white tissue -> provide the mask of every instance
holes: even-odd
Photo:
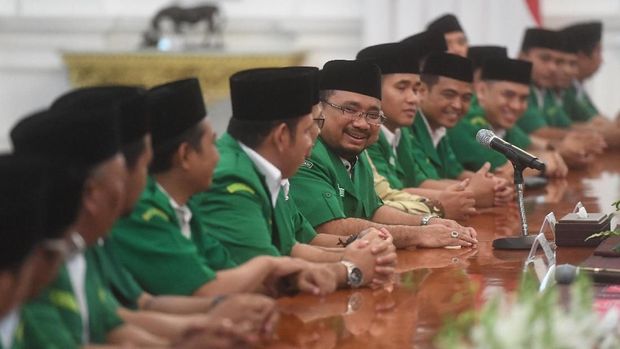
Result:
[[[588,218],[588,214],[585,208],[585,207],[581,206],[583,207],[579,207],[577,214],[580,219],[583,219]]]

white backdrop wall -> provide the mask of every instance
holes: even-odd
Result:
[[[428,21],[446,12],[458,14],[472,44],[506,44],[514,54],[519,46],[524,27],[534,24],[521,0],[220,0],[220,4],[227,19],[225,39],[228,49],[262,50],[279,49],[302,49],[310,52],[306,64],[321,66],[327,60],[337,58],[351,59],[361,47],[381,42],[397,40],[423,29]],[[105,50],[118,51],[135,50],[149,19],[157,10],[171,2],[163,0],[0,0],[0,150],[8,148],[7,132],[17,119],[32,110],[46,106],[58,95],[69,88],[60,54],[64,50]],[[605,42],[605,58],[607,62],[602,71],[590,84],[594,99],[606,113],[613,113],[620,108],[620,101],[613,92],[620,90],[620,81],[614,77],[620,76],[620,26],[614,25],[620,17],[620,2],[613,0],[598,0],[585,3],[581,0],[542,0],[545,22],[551,26],[558,26],[572,21],[593,18],[602,18],[606,25]],[[224,118],[229,112],[224,108],[221,112]],[[198,2],[185,0],[184,5]]]

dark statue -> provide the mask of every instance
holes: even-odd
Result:
[[[149,29],[143,35],[143,46],[148,47],[157,47],[162,35],[161,22],[167,20],[172,22],[174,29],[174,33],[179,35],[184,34],[184,30],[188,27],[204,22],[206,25],[205,39],[204,44],[207,46],[221,46],[222,24],[221,12],[217,6],[208,4],[198,6],[186,8],[174,5],[159,10],[151,21]]]

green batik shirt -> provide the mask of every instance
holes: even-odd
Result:
[[[387,179],[392,189],[403,189],[404,185],[401,179],[405,177],[405,173],[398,159],[397,154],[389,143],[382,129],[379,133],[379,138],[377,142],[370,146],[367,150],[367,152],[376,168],[378,173]],[[403,138],[401,130],[401,139]]]
[[[301,212],[308,220],[312,226],[316,227],[331,220],[350,217],[371,219],[375,212],[382,204],[374,189],[373,173],[367,158],[361,153],[351,170],[351,176],[339,156],[329,149],[319,136],[311,155],[300,168],[296,175],[290,179],[290,194]]]
[[[220,241],[237,263],[243,263],[252,258],[261,255],[279,256],[290,255],[293,245],[298,242],[307,243],[316,237],[316,232],[295,206],[295,202],[286,195],[284,187],[280,189],[275,207],[273,207],[271,195],[263,176],[249,157],[233,137],[226,133],[216,142],[221,157],[214,174],[213,182],[208,191],[196,196],[200,220],[210,235]]]
[[[105,243],[105,240],[101,240],[94,246],[89,248],[93,256],[98,261],[96,263],[103,280],[118,302],[125,307],[133,310],[137,310],[139,297],[145,292],[135,279],[121,263],[109,244]]]
[[[585,122],[590,120],[595,116],[599,115],[599,111],[594,105],[585,90],[579,93],[576,85],[579,82],[575,82],[564,92],[563,99],[563,106],[568,116],[575,122]]]
[[[484,109],[478,104],[476,100],[473,100],[468,113],[463,119],[458,122],[456,126],[448,131],[452,148],[458,161],[462,164],[465,169],[472,171],[477,171],[486,162],[490,162],[493,171],[498,167],[502,166],[506,163],[507,159],[504,155],[487,147],[480,144],[476,139],[477,132],[481,129],[492,129],[491,125],[486,118]],[[531,145],[531,141],[528,135],[515,125],[510,129],[506,130],[504,140],[522,149],[526,149]]]
[[[420,173],[417,180],[416,186],[418,186],[427,179],[435,180],[446,179],[456,179],[465,170],[458,161],[454,153],[450,144],[449,135],[446,134],[440,141],[436,148],[434,145],[422,115],[419,110],[411,129],[411,147],[410,151],[413,155],[414,160]]]
[[[535,131],[540,128],[545,127],[550,127],[567,128],[571,126],[572,122],[564,110],[563,106],[557,101],[552,92],[546,89],[540,89],[531,84],[530,89],[530,93],[528,97],[528,106],[525,112],[520,118],[517,124],[520,128],[528,134]]]
[[[63,265],[54,281],[36,298],[25,305],[22,309],[22,313],[24,324],[24,347],[29,348],[53,348],[64,349],[79,348],[84,344],[83,331],[83,325],[78,300],[72,285],[67,266]],[[91,250],[87,249],[84,253],[86,263],[85,284],[85,295],[88,309],[89,343],[94,344],[104,344],[108,333],[122,324],[122,320],[117,316],[118,303],[105,284],[97,266],[97,262]]]
[[[145,291],[155,295],[169,294],[174,295],[191,295],[201,287],[216,277],[216,271],[236,266],[228,252],[219,242],[206,233],[198,217],[199,212],[193,198],[186,203],[192,214],[190,222],[191,233],[189,237],[185,237],[181,230],[177,216],[167,194],[162,191],[152,176],[149,176],[146,186],[133,212],[128,216],[117,221],[107,242],[118,258]]]

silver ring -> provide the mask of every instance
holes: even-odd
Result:
[[[451,231],[451,233],[450,234],[452,238],[456,238],[455,239],[459,237],[459,232],[457,231]]]

